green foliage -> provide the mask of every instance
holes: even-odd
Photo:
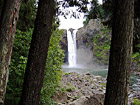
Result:
[[[65,73],[65,75],[70,75],[72,73]]]
[[[137,99],[133,99],[134,103],[131,105],[140,105],[140,101]]]
[[[132,54],[132,59],[133,63],[139,64],[140,66],[140,53],[138,52],[136,52]]]
[[[36,0],[22,0],[22,1],[19,14],[19,19],[17,25],[17,29],[19,29],[25,31],[30,28],[33,28],[34,26],[34,22],[36,17],[37,9]]]
[[[97,62],[100,63],[108,64],[109,60],[109,55],[111,40],[111,30],[109,30],[107,26],[105,26],[99,30],[101,31],[93,37],[93,46],[94,50],[93,48],[94,52],[94,56],[97,58]]]
[[[28,55],[31,39],[32,34],[37,10],[36,0],[23,0],[21,6],[19,14],[19,20],[17,26],[17,31],[15,37],[13,48],[9,71],[9,80],[8,80],[6,96],[5,101],[5,105],[18,105],[21,95],[23,82],[24,80],[24,74],[26,66]],[[60,71],[61,67],[64,57],[64,53],[61,49],[59,45],[63,31],[61,30],[55,29],[57,28],[59,24],[59,20],[54,19],[53,24],[53,34],[50,40],[50,46],[49,48],[47,61],[46,74],[44,81],[44,86],[42,90],[42,100],[41,102],[46,105],[52,105],[50,104],[46,104],[47,102],[50,103],[52,102],[51,97],[54,92],[59,84],[59,80],[61,79],[62,71]],[[47,91],[47,94],[44,94],[44,92],[46,93]]]
[[[14,43],[13,46],[13,50],[10,64],[9,73],[9,78],[7,86],[7,90],[6,94],[5,105],[18,105],[20,99],[22,88],[23,80],[24,76],[24,72],[26,67],[27,60],[29,47],[30,47],[31,36],[33,31],[32,29],[27,30],[29,31],[23,32],[19,30],[17,30],[15,37]]]
[[[92,2],[92,5],[90,9],[90,11],[88,11],[88,15],[84,15],[86,16],[86,19],[83,23],[84,25],[88,24],[88,23],[90,19],[93,19],[102,18],[100,19],[104,18],[104,11],[101,4],[100,6],[97,1],[98,0],[92,0],[91,4]]]
[[[6,97],[5,101],[5,105],[18,105],[20,100],[23,82],[24,78],[24,74],[26,66],[30,44],[32,34],[37,10],[36,0],[23,0],[21,6],[20,10],[19,19],[17,26],[17,31],[15,37],[13,48],[13,51],[10,66],[9,80],[8,81]],[[46,95],[42,94],[42,99],[45,99],[45,101],[43,100],[40,102],[47,104],[44,102],[52,102],[51,98],[50,98],[54,92],[56,87],[57,87],[60,79],[61,79],[62,71],[60,71],[62,63],[64,58],[64,54],[59,45],[60,39],[61,41],[61,36],[63,33],[63,31],[61,30],[55,29],[57,28],[59,24],[59,20],[54,19],[53,23],[53,27],[52,32],[53,30],[53,34],[50,40],[50,46],[48,54],[47,66],[46,75],[44,81],[44,86],[42,90],[42,93],[47,90],[48,94]],[[48,104],[46,105],[50,105],[52,104]]]
[[[66,93],[66,90],[63,86],[62,88],[57,88],[60,90],[57,90],[61,93]]]
[[[68,83],[66,89],[66,91],[71,92],[75,90],[75,87],[70,83]]]
[[[106,87],[106,84],[105,83],[101,83],[102,86],[105,87]]]
[[[52,105],[54,104],[51,98],[57,89],[57,88],[59,85],[59,81],[61,80],[62,74],[61,68],[63,63],[64,57],[64,52],[61,48],[59,44],[60,41],[63,33],[63,30],[56,29],[56,31],[54,31],[52,35],[50,40],[50,44],[47,58],[46,73],[45,74],[44,83],[41,93],[41,104],[44,105]]]
[[[132,62],[140,65],[140,52],[134,52],[133,52],[132,57]],[[139,51],[140,51],[140,44],[136,44],[138,45],[135,45],[138,50]]]
[[[17,30],[14,42],[13,50],[10,67],[9,82],[8,80],[7,91],[6,96],[5,105],[18,105],[21,95],[23,81],[24,79],[24,74],[26,66],[28,54],[29,49],[30,45],[31,37],[33,30],[31,29],[27,30],[29,31],[24,32]],[[59,45],[63,32],[63,30],[58,30],[54,31],[51,37],[50,41],[50,45],[48,53],[47,61],[46,72],[44,80],[44,85],[42,91],[41,103],[45,105],[47,104],[50,105],[52,104],[51,96],[52,96],[59,84],[59,82],[61,79],[62,73],[61,69],[61,65],[63,64],[64,57],[64,53],[60,46]]]
[[[135,46],[138,48],[140,48],[140,44],[139,44]]]

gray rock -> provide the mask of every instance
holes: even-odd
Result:
[[[73,72],[68,75],[63,75],[63,80],[60,87],[65,89],[69,87],[70,88],[74,88],[74,90],[72,91],[67,91],[64,93],[59,92],[53,97],[54,101],[55,101],[61,105],[103,105],[105,90],[105,86],[104,86],[106,82],[106,78],[105,78],[98,76],[82,74],[79,74],[75,72]],[[134,98],[140,99],[140,90],[137,89],[140,89],[139,87],[137,87],[136,91],[135,88],[130,89],[129,96],[129,100],[128,105],[132,105],[130,104],[132,103]],[[139,85],[135,84],[134,86],[138,86]]]

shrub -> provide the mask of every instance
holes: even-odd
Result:
[[[140,105],[140,101],[137,99],[133,99],[134,103],[131,105]]]
[[[59,81],[61,80],[62,74],[61,68],[64,61],[64,52],[61,48],[59,44],[60,41],[63,33],[63,30],[61,30],[57,29],[57,30],[53,32],[52,36],[51,36],[49,49],[47,58],[47,62],[45,76],[44,81],[43,85],[44,83],[41,93],[41,104],[44,105],[51,105],[55,104],[52,100],[51,98],[57,89],[57,88],[59,85]]]
[[[95,55],[96,59],[97,62],[103,64],[101,63],[106,64],[108,64],[109,60],[109,55],[111,40],[111,30],[109,30],[107,26],[105,26],[99,30],[101,31],[93,37],[93,46],[94,50],[93,48],[94,52],[94,57]]]

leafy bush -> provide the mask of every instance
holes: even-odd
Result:
[[[140,63],[140,53],[138,52],[134,53],[132,55],[133,62],[137,62]]]
[[[132,55],[132,59],[133,63],[139,64],[140,66],[140,53],[138,52],[134,52]],[[140,49],[140,44],[136,45],[136,48],[139,49]]]
[[[19,29],[25,31],[29,29],[29,28],[33,28],[34,26],[34,24],[37,12],[37,1],[35,0],[30,0],[26,1],[26,0],[25,1],[23,0],[21,4],[20,10],[19,13],[19,19],[17,25],[17,29]]]
[[[75,87],[70,83],[68,83],[66,89],[66,91],[71,92],[75,90]]]
[[[52,36],[51,36],[49,49],[47,59],[46,71],[43,86],[41,93],[41,104],[44,105],[53,105],[54,103],[51,98],[55,92],[57,88],[59,85],[59,81],[61,80],[62,74],[61,68],[64,61],[64,52],[61,48],[59,44],[60,41],[63,33],[63,30],[55,29],[57,30],[53,32]]]
[[[134,103],[131,105],[140,105],[140,101],[137,99],[133,99]]]
[[[109,55],[111,40],[111,30],[109,30],[107,26],[105,26],[99,30],[101,31],[93,37],[93,46],[94,50],[93,48],[94,52],[94,57],[95,55],[96,59],[97,62],[103,64],[101,63],[108,64],[109,60]]]

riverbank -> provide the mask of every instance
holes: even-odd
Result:
[[[100,76],[95,76],[88,73],[84,74],[79,74],[75,72],[70,72],[72,73],[66,73],[64,74],[61,82],[60,85],[61,86],[56,93],[53,98],[59,105],[103,105],[105,91],[106,85],[106,78],[104,78]],[[140,99],[140,94],[139,87],[136,88],[138,89],[132,89],[135,87],[130,87],[129,100],[129,105],[132,103],[134,98]],[[140,85],[140,84],[133,84],[136,85]]]

